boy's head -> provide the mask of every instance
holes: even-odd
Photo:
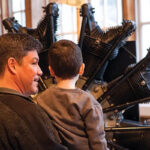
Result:
[[[50,47],[49,54],[49,64],[53,71],[56,76],[61,78],[64,79],[70,79],[74,77],[79,74],[80,74],[80,68],[83,63],[82,55],[81,50],[76,44],[71,41],[67,40],[61,40],[57,42],[56,42]]]

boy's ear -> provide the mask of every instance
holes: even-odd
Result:
[[[49,68],[49,69],[51,76],[55,77],[55,74],[52,68],[51,67],[50,65]]]
[[[82,63],[79,70],[79,75],[83,75],[84,71],[85,65],[86,64]]]
[[[8,69],[11,73],[16,74],[17,73],[16,66],[18,64],[15,58],[11,57],[8,59],[8,65],[7,63]]]

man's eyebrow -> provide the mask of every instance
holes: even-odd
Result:
[[[33,57],[33,60],[35,60],[39,61],[39,58],[37,57]]]

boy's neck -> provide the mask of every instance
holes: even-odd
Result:
[[[77,76],[75,77],[74,77],[70,79],[62,79],[58,77],[55,77],[57,82],[57,87],[65,89],[75,89],[76,87],[75,86],[77,79],[78,81],[78,76]]]

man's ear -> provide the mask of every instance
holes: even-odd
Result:
[[[51,76],[55,77],[55,74],[52,68],[51,67],[50,65],[49,68],[49,69]]]
[[[10,73],[16,74],[17,73],[16,68],[17,62],[15,58],[11,57],[8,59],[8,65],[7,63],[8,67],[8,70],[12,72]]]
[[[79,70],[79,75],[83,75],[84,71],[85,65],[86,64],[82,63]]]

